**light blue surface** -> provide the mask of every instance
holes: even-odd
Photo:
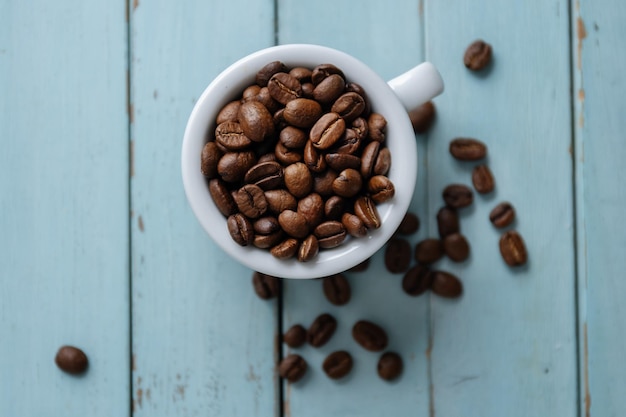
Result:
[[[0,376],[0,416],[292,416],[549,416],[620,416],[626,413],[626,375],[620,363],[626,349],[624,300],[625,240],[623,230],[626,114],[625,81],[626,6],[615,0],[530,3],[414,0],[389,3],[334,1],[187,2],[145,1],[80,3],[72,0],[23,4],[0,0]],[[367,272],[347,274],[354,291],[350,305],[335,308],[324,299],[320,281],[286,282],[282,303],[257,299],[250,283],[251,271],[232,262],[203,232],[185,200],[180,175],[180,146],[186,120],[199,94],[217,73],[245,54],[276,43],[320,43],[349,52],[389,79],[427,58],[439,68],[446,82],[446,93],[435,100],[438,121],[428,135],[417,136],[421,170],[411,210],[419,214],[423,226],[410,242],[436,235],[435,213],[442,204],[441,189],[450,182],[470,183],[471,165],[454,162],[447,152],[448,142],[456,136],[474,136],[489,145],[488,163],[496,178],[496,191],[490,196],[475,195],[475,204],[461,213],[461,228],[473,247],[471,257],[465,264],[439,263],[461,277],[466,292],[460,300],[445,300],[429,294],[414,299],[401,292],[401,275],[387,274],[379,251]],[[321,312],[331,312],[340,320],[336,336],[325,347],[296,349],[309,361],[309,375],[297,384],[279,384],[274,367],[277,355],[291,352],[278,344],[278,333],[294,323],[309,324]],[[399,381],[387,384],[376,376],[376,354],[364,351],[349,337],[352,324],[363,317],[387,327],[393,349],[404,355],[406,369]],[[503,199],[514,203],[519,217],[514,226],[524,236],[530,253],[530,265],[514,272],[503,264],[498,251],[499,232],[488,222],[489,210]],[[69,377],[54,366],[55,351],[65,343],[84,348],[91,364],[84,377]],[[494,45],[494,65],[483,74],[470,73],[461,62],[467,44],[480,37]],[[320,368],[326,354],[344,347],[355,356],[355,369],[345,381],[330,381]]]

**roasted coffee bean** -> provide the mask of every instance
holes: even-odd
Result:
[[[263,87],[267,86],[268,82],[273,75],[280,72],[288,72],[286,65],[279,61],[274,61],[267,64],[258,71],[255,78],[256,82],[259,86]]]
[[[345,377],[351,371],[353,364],[352,356],[346,351],[335,351],[328,355],[324,361],[322,367],[327,376],[333,379],[339,379]]]
[[[287,189],[291,194],[298,198],[304,197],[312,191],[313,185],[313,178],[310,171],[304,163],[298,162],[284,168],[284,182]]]
[[[318,240],[320,248],[328,249],[336,247],[344,241],[347,235],[346,230],[342,223],[337,221],[329,220],[320,224],[314,229],[314,233]]]
[[[330,220],[339,220],[343,214],[346,210],[347,200],[342,197],[338,196],[331,196],[325,203],[324,209],[325,217]]]
[[[242,103],[238,100],[230,102],[220,110],[216,118],[216,124],[218,125],[227,121],[237,121],[238,117],[239,109]]]
[[[262,88],[258,85],[251,85],[244,89],[243,93],[242,94],[242,104],[246,102],[254,100],[259,93],[261,89]]]
[[[270,234],[265,235],[256,233],[253,240],[253,245],[258,248],[264,249],[268,249],[273,247],[277,245],[282,242],[285,237],[284,233],[281,229],[277,231]]]
[[[403,278],[402,285],[403,290],[408,294],[412,296],[418,296],[422,294],[431,287],[432,277],[431,272],[427,266],[418,264],[409,269],[405,274]]]
[[[291,125],[302,128],[309,128],[313,126],[322,115],[322,106],[316,101],[305,98],[297,98],[287,103],[283,115],[285,121]]]
[[[461,208],[469,206],[473,201],[473,194],[472,190],[468,187],[464,185],[460,184],[451,184],[446,187],[443,191],[442,195],[445,202],[448,206],[455,208]]]
[[[294,77],[284,72],[280,72],[273,75],[268,82],[268,88],[271,96],[277,101],[285,105],[290,101],[298,98],[302,96],[302,87],[299,81]]]
[[[363,112],[365,108],[365,100],[358,94],[354,92],[347,92],[340,96],[333,104],[330,110],[340,115],[346,122],[350,122],[360,116]]]
[[[275,146],[275,156],[278,162],[282,163],[284,165],[290,165],[299,162],[303,159],[303,154],[299,150],[291,149],[285,146],[282,142],[278,142]]]
[[[380,358],[377,365],[377,371],[379,376],[383,379],[389,381],[396,379],[402,373],[403,367],[403,362],[401,356],[394,352],[385,352]]]
[[[320,174],[314,175],[314,180],[313,191],[319,194],[324,197],[328,197],[333,194],[332,185],[333,181],[337,178],[338,173],[331,169],[329,169]]]
[[[55,364],[63,371],[70,374],[80,374],[85,372],[88,367],[88,359],[85,353],[80,349],[76,347],[67,345],[61,347],[58,351],[55,357]]]
[[[352,121],[350,129],[355,133],[356,137],[359,141],[363,140],[367,137],[369,133],[369,129],[367,120],[363,117],[359,117],[353,121]]]
[[[309,344],[315,347],[320,347],[328,342],[334,333],[337,327],[337,322],[335,318],[329,314],[325,313],[317,317],[310,326],[307,333],[307,340]]]
[[[329,167],[336,171],[341,171],[345,169],[350,168],[357,170],[360,168],[361,160],[358,156],[349,154],[339,153],[329,153],[325,155],[325,159]]]
[[[492,54],[492,49],[491,45],[487,43],[482,40],[477,40],[468,46],[465,52],[464,57],[464,63],[467,68],[474,71],[478,71],[488,66],[491,60]]]
[[[254,239],[254,234],[253,227],[250,221],[247,217],[240,213],[236,213],[227,217],[227,226],[230,234],[233,240],[238,244],[242,246],[247,246],[252,244]]]
[[[216,142],[220,144],[223,147],[230,151],[235,151],[242,150],[250,146],[252,141],[244,134],[239,122],[227,121],[217,126],[215,133]]]
[[[504,233],[501,237],[499,243],[500,250],[503,260],[510,266],[519,266],[523,265],[527,262],[528,256],[525,244],[523,239],[519,233],[513,230],[511,230]]]
[[[268,204],[269,210],[276,214],[278,214],[286,210],[296,210],[297,206],[297,201],[295,197],[286,190],[282,189],[278,189],[276,190],[270,190],[265,192],[265,197]]]
[[[360,172],[363,178],[367,179],[371,176],[379,154],[380,148],[380,143],[375,141],[369,143],[364,149],[361,156],[361,165]]]
[[[356,83],[352,82],[347,82],[345,90],[347,92],[354,92],[360,95],[365,101],[365,108],[363,112],[363,116],[365,117],[369,116],[371,110],[369,101],[366,92],[362,86]]]
[[[364,196],[358,197],[354,205],[354,213],[361,219],[368,229],[378,229],[381,225],[381,221],[376,207],[373,201],[370,197]]]
[[[311,260],[317,256],[319,249],[319,244],[317,239],[314,235],[310,235],[305,239],[304,239],[300,245],[298,250],[297,257],[298,261],[302,262],[306,262]]]
[[[445,253],[452,261],[457,262],[461,262],[465,261],[468,257],[470,252],[470,248],[469,244],[464,236],[458,233],[454,233],[447,236],[443,239],[443,246]]]
[[[477,139],[469,138],[456,138],[450,142],[449,151],[454,158],[464,161],[473,161],[485,158],[487,152],[487,148],[485,144]]]
[[[224,154],[220,159],[217,166],[218,173],[223,180],[227,182],[237,182],[243,179],[245,174],[256,162],[256,155],[250,151],[246,151],[242,152],[229,152]]]
[[[289,72],[289,74],[296,78],[296,79],[302,83],[308,82],[312,81],[311,80],[312,71],[310,69],[303,67],[293,67]]]
[[[387,121],[381,114],[373,113],[369,116],[368,121],[369,135],[371,140],[381,143],[385,141],[386,136],[385,132]]]
[[[434,104],[430,101],[409,112],[409,117],[411,121],[415,133],[422,134],[427,132],[430,128],[434,122],[436,113]]]
[[[284,107],[279,109],[273,113],[273,121],[276,128],[279,131],[286,127],[287,125],[286,121],[284,119]]]
[[[443,238],[448,235],[454,233],[458,233],[460,229],[458,214],[456,209],[450,207],[444,206],[438,211],[437,216],[437,220],[439,236]]]
[[[406,240],[401,238],[393,238],[388,241],[386,245],[384,262],[388,271],[392,273],[400,273],[405,271],[408,269],[411,259],[411,252],[412,252],[410,243]]]
[[[283,168],[278,162],[263,162],[262,163],[258,163],[249,169],[244,176],[244,181],[247,183],[256,185],[265,191],[281,187],[283,183]]]
[[[307,336],[307,332],[305,328],[299,324],[291,326],[283,336],[283,340],[289,347],[296,348],[301,347],[306,341]]]
[[[254,100],[259,102],[265,106],[271,114],[275,113],[278,110],[283,107],[280,103],[273,99],[267,87],[262,87],[256,97],[254,97]]]
[[[313,97],[313,93],[315,86],[310,82],[304,82],[306,83],[302,83],[302,97],[312,99]]]
[[[255,271],[252,276],[252,281],[253,287],[258,297],[262,299],[270,299],[274,298],[278,296],[280,292],[280,279],[276,277]]]
[[[212,198],[215,204],[218,209],[223,215],[227,217],[237,212],[237,207],[233,199],[231,194],[224,183],[224,182],[219,179],[215,178],[209,181],[209,191]]]
[[[275,257],[279,259],[285,259],[292,258],[296,253],[299,247],[299,241],[293,238],[288,238],[283,241],[275,246],[271,248],[270,253]]]
[[[314,147],[321,149],[327,149],[333,146],[344,134],[346,127],[344,119],[338,114],[333,112],[329,112],[320,117],[320,118],[313,126],[310,131],[310,139]]]
[[[373,201],[378,204],[384,203],[394,197],[395,193],[395,189],[394,185],[389,178],[383,175],[375,175],[369,179],[367,185],[367,189]]]
[[[373,172],[374,175],[387,175],[390,169],[391,165],[391,155],[390,150],[386,147],[384,147],[379,150],[378,155],[375,161]]]
[[[370,260],[369,258],[349,269],[348,268],[348,272],[362,272],[366,271],[369,268]]]
[[[246,137],[255,142],[260,142],[268,138],[274,134],[274,124],[272,115],[264,105],[256,101],[251,101],[242,104],[239,110],[238,119],[242,130]]]
[[[290,210],[285,210],[279,214],[278,219],[279,223],[284,231],[289,235],[296,238],[305,238],[309,233],[309,227],[305,216],[297,212]]]
[[[280,377],[285,379],[292,383],[299,381],[306,373],[308,365],[306,361],[300,355],[294,354],[290,354],[281,361],[279,365],[278,370]]]
[[[272,216],[266,216],[258,219],[253,222],[253,228],[256,233],[266,235],[274,233],[281,230],[280,225],[276,217]]]
[[[492,192],[495,186],[495,181],[492,173],[488,166],[484,165],[478,165],[473,169],[472,176],[472,182],[477,192],[482,194],[486,194]]]
[[[344,78],[337,74],[331,74],[320,82],[313,90],[313,97],[316,101],[324,104],[333,102],[341,95],[345,87],[345,82]]]
[[[203,148],[201,155],[201,171],[204,176],[210,179],[215,178],[218,174],[217,168],[219,160],[222,156],[222,152],[218,148],[215,142],[207,142]]]
[[[437,261],[442,257],[444,252],[442,244],[440,240],[432,238],[427,238],[417,243],[415,250],[415,259],[421,264],[431,264]]]
[[[379,326],[369,321],[361,320],[354,325],[352,329],[352,335],[355,341],[368,351],[375,351],[375,352],[384,350],[387,346],[388,342],[388,337],[385,331]]]
[[[324,202],[319,194],[315,193],[312,193],[298,201],[297,212],[303,215],[306,219],[307,223],[311,229],[315,228],[322,220],[324,216]]]
[[[274,153],[272,152],[270,153],[265,153],[259,156],[257,163],[271,162],[275,162],[276,161],[276,157]]]
[[[495,207],[490,213],[489,218],[492,224],[498,228],[502,228],[508,226],[514,221],[515,217],[515,210],[511,203],[507,202],[502,202]]]
[[[312,141],[308,140],[305,145],[304,149],[303,158],[304,163],[308,167],[311,172],[318,173],[323,173],[327,170],[327,165],[325,160],[325,156],[315,148]]]
[[[342,197],[350,198],[356,195],[361,189],[362,185],[362,178],[358,171],[354,169],[349,168],[340,172],[337,177],[333,182],[332,187],[334,193]]]
[[[359,137],[356,129],[352,128],[347,128],[344,133],[344,135],[340,138],[330,152],[335,152],[339,154],[346,154],[353,155],[357,154],[363,139]]]
[[[461,281],[455,276],[450,273],[442,271],[432,271],[432,277],[431,288],[432,292],[442,297],[449,298],[456,298],[462,296],[463,288]]]
[[[349,283],[343,274],[335,274],[335,275],[327,277],[323,281],[323,291],[328,301],[334,305],[340,306],[348,303],[351,297],[351,288]]]
[[[344,78],[345,78],[344,74],[343,74],[342,70],[331,64],[321,64],[317,66],[312,70],[311,79],[313,84],[317,85],[327,77],[333,74],[337,74]]]
[[[301,129],[297,128],[293,126],[287,126],[280,131],[279,138],[280,142],[286,147],[290,149],[298,149],[303,148],[306,144],[308,140],[308,135]]]
[[[263,190],[259,186],[252,184],[247,184],[242,187],[233,193],[233,198],[240,212],[251,219],[255,219],[266,213],[268,206]]]
[[[397,233],[404,235],[411,235],[415,233],[419,230],[420,225],[420,221],[417,215],[411,212],[407,212],[404,217],[397,229]]]
[[[342,213],[341,221],[344,226],[346,230],[351,236],[358,237],[363,237],[367,235],[367,229],[362,221],[359,217],[354,214],[350,213]]]

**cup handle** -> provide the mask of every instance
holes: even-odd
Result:
[[[440,74],[433,64],[429,62],[425,62],[419,65],[387,82],[403,104],[407,111],[413,110],[442,93],[444,89],[444,84]]]

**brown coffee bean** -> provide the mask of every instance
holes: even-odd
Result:
[[[314,182],[313,191],[319,194],[324,197],[328,197],[333,194],[332,185],[333,181],[337,178],[338,173],[331,169],[329,169],[320,174],[314,175]]]
[[[281,229],[277,231],[270,234],[262,235],[264,234],[255,233],[253,241],[253,245],[258,248],[264,249],[268,249],[273,247],[277,245],[282,242],[285,237],[284,233]]]
[[[323,280],[323,291],[328,301],[334,305],[339,306],[347,304],[351,297],[351,288],[349,283],[343,274],[335,274],[335,275],[327,277]]]
[[[378,229],[381,225],[381,221],[378,212],[374,203],[369,197],[365,196],[360,196],[354,204],[354,213],[361,219],[368,229]]]
[[[297,212],[303,215],[306,219],[307,223],[311,229],[315,228],[322,220],[324,216],[324,202],[319,194],[315,193],[312,193],[298,201]]]
[[[375,203],[380,204],[385,202],[393,198],[395,194],[395,189],[394,185],[391,180],[387,177],[383,175],[375,175],[369,179],[367,185],[367,189],[372,199]]]
[[[462,296],[463,288],[461,281],[455,276],[450,273],[442,271],[432,271],[432,279],[431,288],[432,292],[442,297],[449,298],[456,298]]]
[[[368,351],[375,351],[375,352],[384,350],[387,346],[388,342],[388,337],[385,331],[379,326],[369,321],[364,320],[360,320],[352,327],[352,335],[355,341]]]
[[[272,161],[270,162],[264,162],[258,163],[249,169],[244,176],[244,181],[248,184],[253,184],[265,191],[278,188],[283,185],[283,168],[279,163]]]
[[[260,156],[259,157],[257,163],[271,162],[275,162],[276,161],[276,157],[274,153],[272,152],[270,153],[265,153]]]
[[[283,114],[285,121],[291,125],[302,128],[309,128],[313,126],[322,115],[322,107],[318,102],[310,99],[302,98],[297,98],[287,103]]]
[[[359,137],[355,128],[347,128],[344,133],[344,134],[336,143],[331,150],[339,154],[344,154],[355,155],[357,154],[363,139]]]
[[[525,244],[523,239],[519,233],[513,230],[511,230],[504,233],[501,237],[499,243],[500,250],[502,257],[507,264],[514,267],[523,265],[527,262],[528,256]]]
[[[227,188],[225,184],[222,180],[215,178],[209,181],[209,191],[212,198],[215,204],[218,209],[223,215],[227,217],[237,212],[237,207],[234,201],[230,192]]]
[[[322,223],[317,226],[314,231],[315,236],[317,237],[320,248],[328,249],[336,247],[342,243],[345,239],[347,234],[345,228],[341,222],[329,220]]]
[[[495,207],[490,213],[489,218],[492,224],[498,228],[502,228],[507,226],[511,224],[514,220],[516,215],[514,207],[508,202],[502,202]]]
[[[366,271],[369,268],[370,260],[369,258],[349,269],[348,270],[347,272],[362,272]]]
[[[268,206],[263,190],[259,186],[252,184],[247,184],[242,187],[233,193],[233,198],[240,212],[251,219],[255,219],[266,213]]]
[[[375,141],[374,141],[367,144],[364,149],[361,156],[361,165],[360,172],[364,179],[367,179],[371,176],[379,154],[380,148],[380,143]]]
[[[460,184],[451,184],[446,187],[443,191],[442,195],[445,202],[448,206],[455,208],[461,208],[469,206],[473,201],[473,194],[472,190],[468,187],[464,185]]]
[[[495,181],[492,173],[488,166],[484,165],[478,165],[473,169],[472,176],[472,182],[475,188],[478,193],[485,194],[489,193],[493,191],[495,186]]]
[[[293,67],[289,72],[289,74],[296,78],[296,79],[302,83],[311,81],[312,70],[309,69],[304,67]],[[285,72],[287,71],[282,71]]]
[[[271,114],[275,113],[278,110],[283,106],[278,102],[272,98],[267,87],[262,87],[256,97],[254,97],[254,100],[259,102],[265,106]]]
[[[458,233],[460,229],[458,214],[456,209],[450,207],[444,206],[438,211],[437,216],[437,220],[439,236],[442,238],[452,233]]]
[[[303,154],[299,150],[286,147],[282,142],[278,142],[275,146],[274,152],[276,157],[277,161],[285,165],[290,165],[299,162],[303,159]]]
[[[345,198],[338,196],[331,196],[325,203],[324,209],[325,217],[330,220],[340,220],[342,215],[346,210],[347,201]]]
[[[223,180],[227,182],[237,182],[243,179],[245,174],[256,162],[256,155],[250,151],[246,151],[242,152],[229,152],[224,154],[220,159],[217,166],[218,173]]]
[[[345,169],[349,168],[357,170],[360,168],[361,160],[358,156],[349,154],[335,153],[330,153],[325,155],[325,159],[329,167],[334,170],[339,172]]]
[[[313,185],[313,178],[310,171],[304,163],[297,162],[284,168],[284,182],[287,189],[293,196],[300,198],[306,196],[312,191]]]
[[[371,140],[381,143],[385,141],[386,136],[385,132],[387,121],[381,114],[373,113],[369,116],[368,121],[369,135]]]
[[[342,197],[350,198],[356,195],[361,190],[362,184],[362,178],[358,171],[354,169],[349,168],[340,172],[337,177],[333,182],[332,187],[334,193]]]
[[[412,296],[418,296],[422,294],[431,287],[432,275],[430,269],[426,266],[418,264],[409,269],[405,274],[403,278],[402,285],[403,290],[408,294]]]
[[[465,261],[468,257],[470,252],[470,248],[469,244],[464,236],[458,233],[454,233],[447,236],[443,239],[443,246],[445,253],[452,261],[457,262],[461,262]]]
[[[242,104],[246,102],[248,102],[254,100],[259,93],[261,89],[261,87],[257,85],[250,85],[244,89],[242,96],[242,100],[241,102]]]
[[[215,133],[216,142],[220,144],[224,148],[230,151],[235,151],[242,150],[250,146],[252,141],[244,134],[239,122],[227,121],[217,126]]]
[[[285,210],[279,214],[278,219],[279,223],[284,231],[289,235],[296,238],[304,238],[308,235],[309,231],[309,227],[306,220],[306,217],[299,213],[291,210]]]
[[[231,215],[227,218],[227,226],[230,234],[233,240],[238,244],[242,246],[247,246],[252,244],[254,239],[254,234],[253,227],[250,221],[244,215],[240,213],[235,214]]]
[[[397,233],[404,235],[411,235],[417,232],[420,226],[420,222],[419,218],[415,213],[407,212],[404,217],[397,229]]]
[[[345,77],[342,70],[331,64],[321,64],[317,66],[312,70],[311,79],[313,84],[317,85],[329,76],[333,74],[337,74],[341,76],[341,77],[345,79]]]
[[[279,259],[285,259],[292,258],[296,253],[299,247],[299,241],[293,238],[288,238],[283,241],[275,246],[271,247],[270,253],[275,257]]]
[[[340,115],[346,122],[350,122],[360,116],[363,112],[365,108],[365,99],[355,92],[347,92],[340,96],[333,104],[330,110]]]
[[[244,135],[254,142],[260,142],[268,138],[274,134],[274,127],[273,118],[268,109],[262,104],[256,101],[251,101],[242,104],[239,110],[238,120]]]
[[[320,347],[328,342],[334,333],[337,327],[337,322],[335,318],[329,314],[325,313],[316,318],[308,329],[307,340],[310,345],[316,347]]]
[[[390,150],[386,147],[382,147],[379,151],[374,164],[373,171],[372,171],[374,175],[387,175],[390,169],[391,165],[391,154]]]
[[[61,347],[58,351],[55,357],[55,364],[63,371],[70,374],[82,374],[88,369],[88,359],[85,353],[80,349],[76,347],[67,345]]]
[[[325,78],[318,84],[315,87],[313,91],[313,98],[317,101],[324,104],[330,103],[336,100],[343,92],[345,87],[345,81],[343,77],[338,74],[331,74]]]
[[[256,82],[259,86],[263,87],[267,86],[270,79],[274,74],[281,72],[288,72],[286,65],[279,61],[275,61],[267,64],[258,71],[255,78]]]
[[[327,149],[333,146],[343,135],[346,128],[344,119],[338,114],[333,112],[329,112],[320,117],[318,121],[312,126],[310,133],[310,139],[314,147],[321,149]]]
[[[292,126],[287,126],[280,131],[279,135],[279,139],[282,144],[286,147],[290,149],[299,149],[304,147],[308,141],[308,137],[307,133],[303,130],[299,128]]]
[[[287,379],[290,383],[294,383],[300,380],[306,373],[308,367],[307,362],[299,355],[295,354],[291,354],[281,360],[278,368],[278,372],[281,378]]]
[[[280,225],[276,217],[272,216],[266,216],[258,219],[253,222],[253,228],[256,233],[266,235],[274,233],[280,230]]]
[[[353,131],[359,141],[359,142],[368,137],[369,131],[368,121],[363,117],[359,117],[352,121],[350,129]],[[363,97],[363,94],[360,95]]]
[[[298,261],[302,262],[306,262],[311,260],[315,258],[319,251],[319,244],[317,239],[314,235],[310,235],[304,239],[300,245],[298,250],[297,257]]]
[[[440,240],[432,238],[427,238],[417,243],[415,250],[415,259],[421,264],[431,264],[437,261],[442,257],[444,252],[442,244]]]
[[[430,128],[434,122],[436,113],[434,104],[430,101],[409,112],[409,117],[411,121],[415,133],[422,134],[427,132]]]
[[[273,75],[268,82],[267,86],[273,99],[285,105],[292,100],[302,97],[302,87],[300,82],[294,77],[284,72],[280,72]]]
[[[297,206],[297,201],[295,197],[286,190],[282,189],[275,190],[270,190],[265,192],[265,197],[268,204],[269,210],[276,214],[280,214],[282,212],[286,210],[296,210]]]
[[[402,373],[403,367],[403,362],[401,356],[394,352],[385,352],[380,358],[377,365],[377,371],[379,376],[383,379],[389,381],[396,379]]]
[[[283,340],[289,347],[296,348],[301,347],[306,341],[307,336],[307,332],[305,328],[299,324],[291,326],[283,336]]]
[[[303,158],[304,163],[308,167],[311,172],[319,173],[323,173],[327,170],[327,165],[325,160],[325,156],[316,149],[312,141],[308,140],[305,145],[304,149]]]
[[[488,66],[491,60],[492,54],[492,49],[491,45],[487,43],[482,40],[477,40],[468,46],[465,52],[464,57],[464,65],[469,69],[474,71],[478,71]]]
[[[341,221],[344,226],[346,230],[351,236],[358,237],[363,237],[367,235],[367,229],[362,221],[359,217],[354,214],[350,213],[342,213]]]
[[[306,83],[302,83],[302,97],[312,99],[313,97],[313,93],[315,86],[310,82],[304,82]]]
[[[392,273],[400,273],[405,271],[408,269],[411,259],[411,245],[407,240],[399,238],[393,238],[388,241],[386,245],[384,262],[388,271]]]
[[[449,151],[454,158],[463,161],[473,161],[485,158],[487,152],[487,148],[485,144],[477,139],[469,138],[456,138],[450,142]]]
[[[217,166],[222,153],[217,146],[215,142],[207,142],[204,146],[201,155],[201,171],[204,176],[210,179],[215,178],[218,174]]]
[[[280,108],[273,113],[273,121],[276,128],[279,131],[285,128],[287,125],[286,121],[284,119],[284,107]]]
[[[351,355],[346,351],[335,351],[328,355],[324,361],[322,367],[327,376],[333,379],[339,379],[345,377],[351,370],[353,365],[353,361]]]
[[[220,110],[216,118],[216,124],[218,125],[227,121],[232,121],[236,122],[238,119],[238,114],[241,103],[238,99],[230,102]]]
[[[252,281],[253,287],[258,297],[265,300],[274,298],[278,296],[280,292],[280,279],[276,277],[255,271],[252,275]]]

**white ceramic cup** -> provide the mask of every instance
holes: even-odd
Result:
[[[289,44],[264,49],[243,58],[224,70],[205,90],[194,107],[185,130],[182,149],[182,178],[187,198],[194,213],[204,229],[225,252],[239,262],[254,270],[277,277],[298,279],[317,278],[343,272],[367,259],[383,246],[396,230],[407,211],[415,188],[417,172],[417,151],[414,132],[407,112],[435,97],[443,91],[443,82],[439,74],[431,63],[423,63],[387,83],[369,67],[349,54],[323,46],[306,44]],[[337,248],[321,250],[313,260],[299,263],[296,259],[282,260],[274,258],[269,251],[251,246],[243,247],[234,242],[227,229],[226,220],[217,208],[208,191],[208,182],[201,172],[201,153],[206,140],[214,130],[216,116],[224,105],[240,96],[244,88],[254,83],[256,72],[272,61],[281,61],[288,67],[303,66],[311,69],[318,65],[330,63],[342,69],[348,81],[357,83],[364,88],[373,111],[382,114],[387,120],[386,144],[391,152],[392,162],[388,177],[395,185],[395,196],[387,202],[376,205],[383,225],[378,229],[369,231],[367,236],[362,238],[348,238]]]

